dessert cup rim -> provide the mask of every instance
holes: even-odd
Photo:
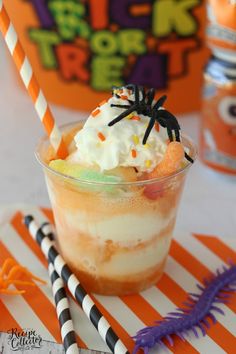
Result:
[[[108,185],[117,186],[134,186],[147,185],[155,183],[168,181],[175,177],[187,172],[192,164],[190,161],[185,166],[178,170],[166,176],[143,180],[135,181],[125,181],[113,182],[95,181],[91,181],[70,176],[54,170],[45,162],[43,160],[40,155],[40,148],[44,142],[49,141],[48,137],[45,133],[39,140],[36,146],[35,153],[36,158],[40,165],[45,169],[51,173],[66,180],[77,182],[88,185],[102,186],[110,186]],[[196,145],[190,137],[184,134],[181,134],[182,139],[188,143],[192,147],[192,151],[191,157],[195,162],[197,154],[197,149]],[[77,124],[85,122],[87,120],[82,120],[75,122],[70,122],[59,126],[60,130],[67,127],[71,126],[75,126]]]

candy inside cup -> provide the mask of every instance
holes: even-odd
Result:
[[[191,164],[187,163],[182,168],[168,176],[148,180],[128,182],[120,182],[88,181],[62,174],[50,168],[48,162],[49,143],[47,138],[43,138],[38,146],[36,153],[37,158],[43,168],[56,225],[58,244],[63,257],[80,280],[86,290],[106,295],[121,295],[139,292],[156,283],[162,275],[168,253],[180,198],[184,184],[185,178]],[[192,158],[195,159],[196,150],[189,138],[183,137],[183,142]],[[73,125],[62,126],[67,138],[73,129]]]

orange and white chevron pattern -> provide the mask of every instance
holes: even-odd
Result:
[[[48,104],[42,91],[39,86],[32,69],[30,62],[26,56],[17,34],[3,4],[3,0],[0,0],[0,30],[5,40],[5,42],[13,58],[19,73],[28,92],[30,96],[33,101],[35,109],[43,125],[50,140],[51,144],[55,151],[57,156],[64,159],[67,155],[67,150],[62,138],[62,136],[56,124]]]
[[[202,279],[208,276],[218,268],[227,263],[229,259],[236,262],[236,240],[222,239],[205,235],[189,234],[183,234],[173,239],[164,275],[157,285],[139,294],[130,296],[110,297],[97,295],[93,295],[93,299],[100,310],[108,320],[114,330],[131,352],[134,346],[132,336],[140,329],[147,325],[152,325],[154,321],[159,320],[169,312],[182,305],[182,302],[186,300],[187,292],[197,292],[196,283],[201,283]],[[55,309],[54,302],[47,270],[47,262],[38,246],[28,232],[22,222],[23,214],[32,213],[40,223],[48,220],[52,221],[52,215],[51,210],[25,206],[13,216],[10,222],[4,224],[0,229],[0,267],[7,257],[12,257],[18,262],[27,267],[35,274],[48,282],[47,286],[35,286],[22,295],[13,297],[0,294],[0,331],[6,331],[12,328],[33,328],[41,335],[43,339],[61,343],[60,330]],[[185,343],[176,337],[173,348],[165,341],[166,351],[160,348],[151,352],[155,354],[176,353],[180,354],[211,353],[218,354],[235,353],[236,343],[236,295],[233,295],[228,305],[218,305],[225,312],[225,316],[216,313],[218,322],[209,329],[205,338],[200,334],[198,340],[190,333]],[[70,308],[79,347],[108,352],[109,350],[78,305],[70,298]]]

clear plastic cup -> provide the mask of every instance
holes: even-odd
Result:
[[[140,292],[154,284],[159,280],[162,274],[168,254],[177,211],[186,175],[191,165],[190,163],[171,176],[150,180],[118,183],[90,182],[64,175],[51,169],[48,165],[50,151],[48,138],[44,137],[37,146],[36,156],[44,171],[50,200],[55,220],[58,244],[63,257],[67,263],[86,289],[88,291],[106,295],[121,295]],[[190,156],[195,160],[196,150],[190,139],[183,137],[183,143],[189,150]],[[76,131],[74,125],[67,125],[61,128],[64,133]]]

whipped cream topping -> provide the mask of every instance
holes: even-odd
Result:
[[[101,171],[110,170],[120,166],[129,167],[136,167],[139,172],[151,172],[161,160],[166,150],[167,146],[168,137],[166,129],[157,124],[152,130],[145,146],[142,142],[150,117],[138,114],[134,112],[112,126],[107,124],[128,108],[111,107],[111,104],[122,105],[130,105],[127,99],[134,101],[134,94],[126,88],[123,88],[121,98],[116,97],[115,93],[107,102],[101,103],[90,115],[81,130],[75,135],[74,140],[77,149],[67,158],[69,161],[87,166],[98,166]],[[143,97],[140,91],[140,99]]]

